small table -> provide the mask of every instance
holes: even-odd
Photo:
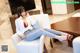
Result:
[[[51,28],[54,29],[63,31],[67,31],[75,33],[80,34],[80,17],[72,17],[63,21],[51,24]]]
[[[80,35],[80,17],[72,17],[63,21],[51,24],[51,28],[53,29],[62,31],[67,32],[73,33],[78,36]],[[69,45],[72,45],[72,41],[73,40],[69,41]]]

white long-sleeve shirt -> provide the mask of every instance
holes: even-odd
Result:
[[[33,25],[35,22],[32,18],[31,16],[27,17],[26,19],[28,23],[28,27],[25,28],[24,25],[24,23],[21,16],[19,18],[15,20],[16,28],[16,32],[20,34],[21,33],[23,33],[29,29],[33,29],[34,28],[30,25]]]

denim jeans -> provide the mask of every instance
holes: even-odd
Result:
[[[51,38],[56,38],[56,36],[58,36],[64,33],[62,32],[50,29],[46,29],[41,28],[37,29],[30,31],[31,32],[26,34],[26,32],[25,31],[26,37],[25,36],[24,40],[31,41],[38,39],[40,37],[42,36],[40,35],[44,35],[47,36]]]
[[[58,36],[64,33],[62,32],[50,29],[45,29],[40,27],[39,23],[36,21],[32,26],[34,29],[30,31],[28,31],[24,33],[26,37],[25,36],[24,40],[32,41],[39,38],[40,37],[42,36],[40,35],[44,35],[52,38],[56,38],[56,36]]]

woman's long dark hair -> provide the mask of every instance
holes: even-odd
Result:
[[[25,9],[23,6],[19,6],[17,9],[18,18],[19,17],[20,17],[22,12],[26,10]]]

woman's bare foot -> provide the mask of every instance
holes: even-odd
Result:
[[[73,35],[68,34],[67,39],[68,40],[72,40],[73,39]]]
[[[63,41],[67,40],[67,36],[65,35],[61,35],[63,36],[57,36],[57,39],[62,42]]]
[[[57,37],[59,41],[71,40],[73,37],[72,35],[65,33],[66,34],[62,34],[62,35]]]

